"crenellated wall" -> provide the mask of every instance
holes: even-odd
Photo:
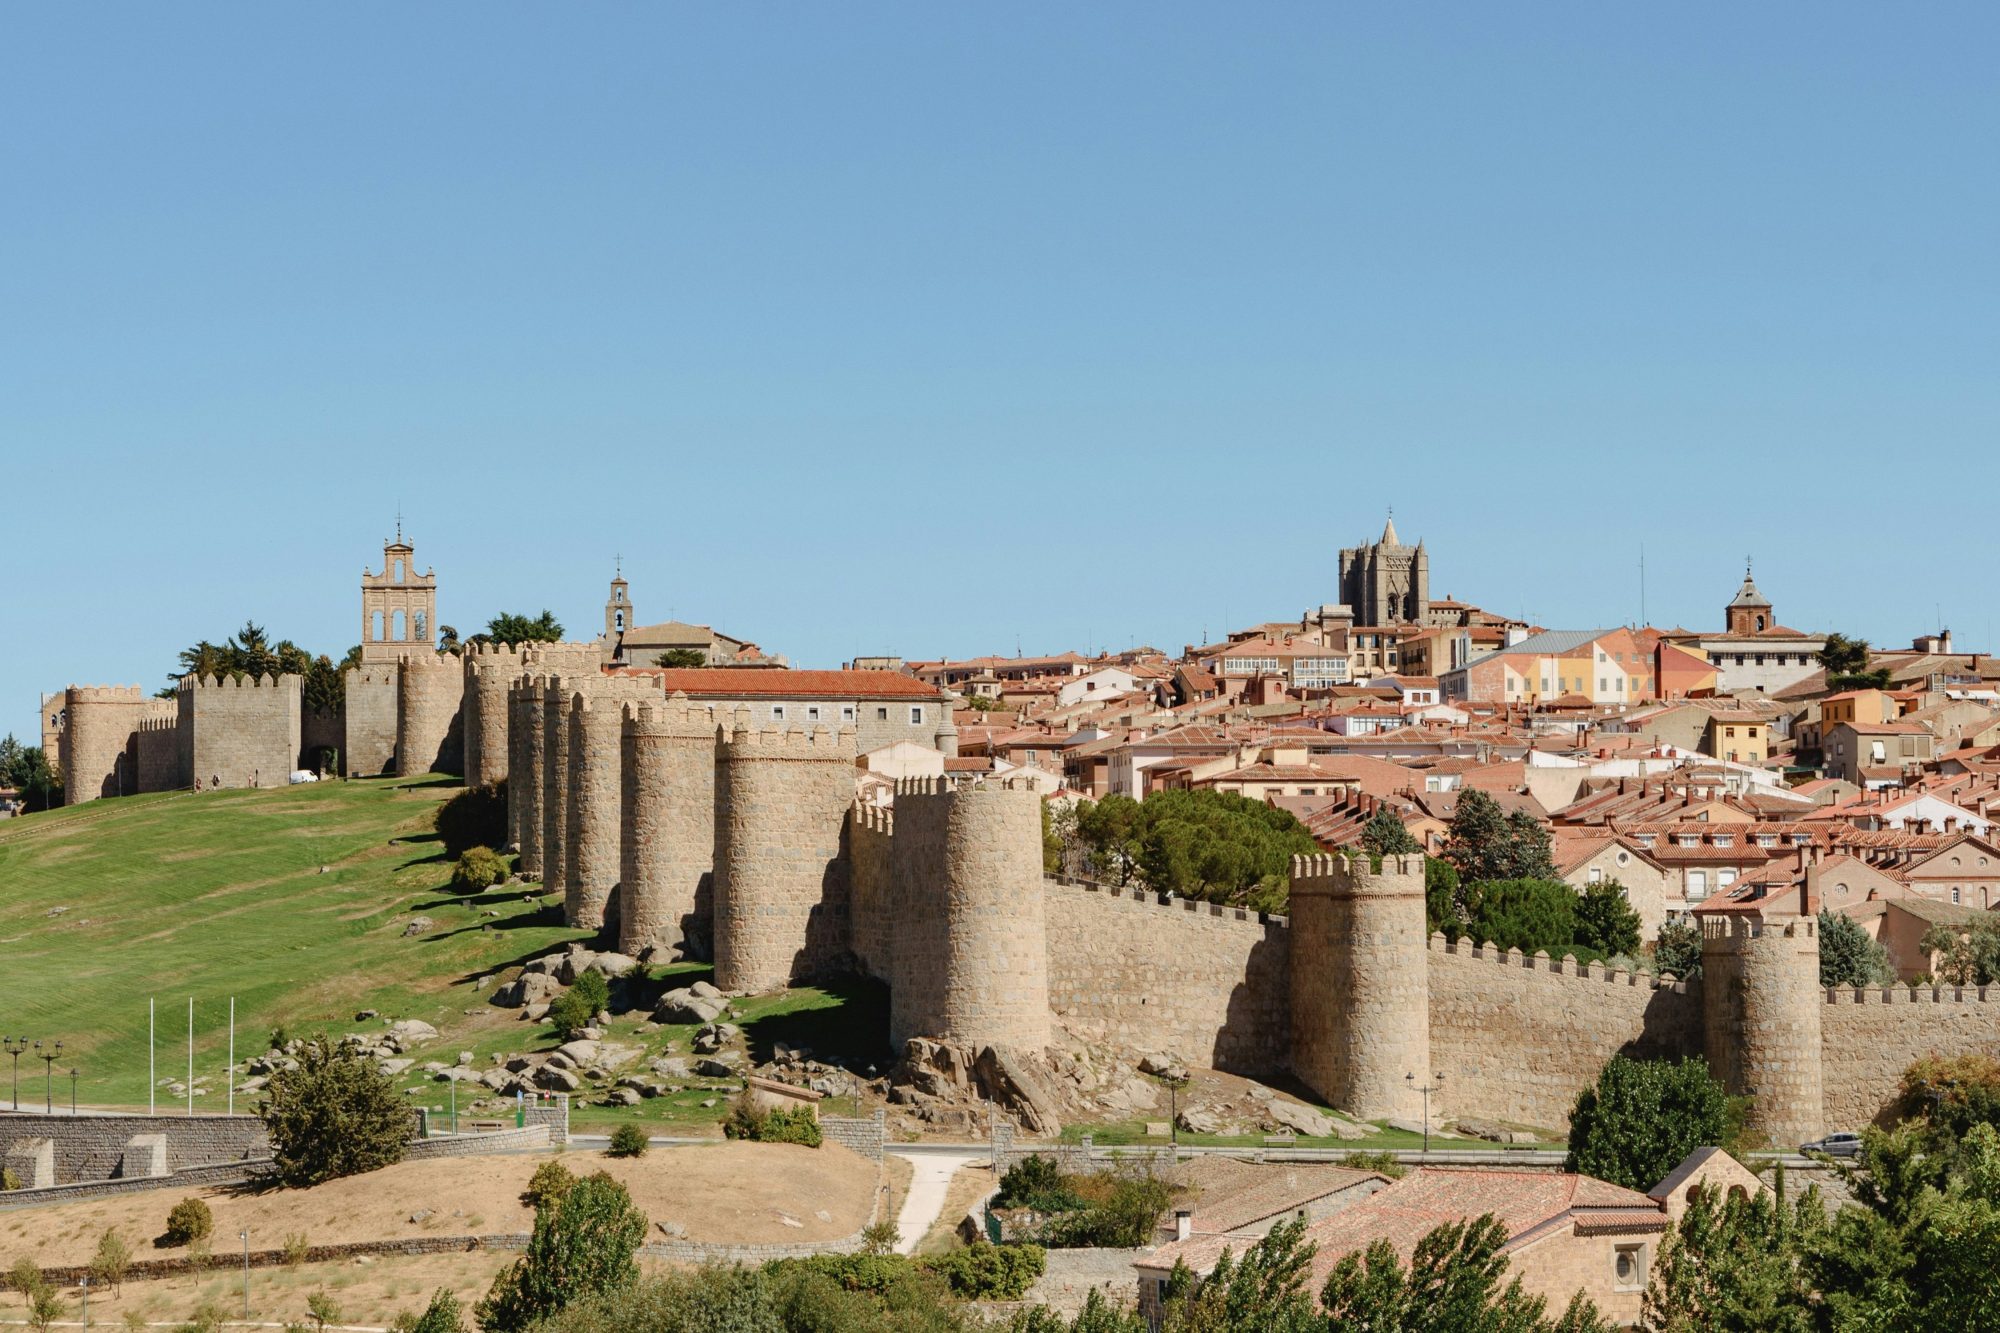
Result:
[[[543,677],[541,708],[543,738],[540,753],[540,774],[541,778],[539,850],[542,882],[548,887],[560,889],[566,884],[569,871],[566,846],[569,755],[568,732],[568,705],[575,676],[552,674]]]
[[[622,723],[620,807],[621,811],[619,951],[635,956],[650,947],[675,948],[694,957],[712,956],[714,873],[716,859],[715,776],[719,728],[713,713],[677,692],[672,697],[625,704]]]
[[[146,700],[139,718],[133,744],[138,792],[152,792],[185,789],[192,784],[192,751],[193,717],[176,698]]]
[[[191,714],[193,733],[192,770],[194,781],[204,790],[215,788],[284,787],[301,758],[303,677],[288,674],[272,677],[189,678],[180,683],[181,706]]]
[[[854,791],[855,732],[850,728],[805,732],[750,729],[747,709],[741,709],[717,751],[716,790],[717,847],[714,945],[717,985],[726,990],[759,992],[847,969],[850,964],[848,871],[844,835]]]
[[[1766,921],[1749,918],[1722,917],[1704,920],[1702,950],[1705,1050],[1712,1072],[1731,1094],[1752,1096],[1744,1126],[1778,1144],[1795,1145],[1825,1133],[1822,1013],[1827,1009],[1826,992],[1819,983],[1819,951],[1815,918],[1792,917]]]
[[[397,664],[392,661],[349,667],[343,672],[345,725],[344,765],[348,777],[378,777],[396,773],[399,690]]]
[[[404,777],[436,772],[460,775],[465,770],[462,713],[466,677],[462,663],[450,655],[428,654],[407,656],[398,662],[397,772]]]
[[[1540,954],[1530,956],[1436,935],[1429,938],[1427,954],[1430,1074],[1444,1074],[1440,1092],[1433,1094],[1431,1111],[1554,1128],[1565,1125],[1579,1089],[1593,1083],[1604,1063],[1617,1053],[1649,1058],[1699,1054],[1703,1043],[1700,983],[1660,982],[1658,978]]]
[[[509,836],[518,853],[518,870],[526,877],[539,879],[541,872],[540,844],[541,838],[540,804],[542,791],[541,758],[545,742],[541,719],[541,680],[531,674],[516,681],[509,690],[510,728],[510,775],[508,783],[508,814]]]
[[[2000,987],[1911,987],[1897,985],[1882,989],[1837,988],[1827,991],[1820,1018],[1822,1037],[1822,1078],[1827,1128],[1857,1130],[1870,1123],[1891,1124],[1903,1072],[1918,1055],[1933,1055],[1948,1058],[1968,1054],[2000,1055]]]
[[[622,770],[621,755],[624,708],[659,695],[657,687],[647,679],[596,675],[564,682],[570,698],[565,723],[568,747],[565,818],[565,918],[569,925],[595,929],[617,919],[620,910]]]
[[[524,647],[493,643],[471,643],[463,646],[462,661],[464,774],[468,786],[488,785],[507,778],[511,765],[510,688],[523,670]]]
[[[147,704],[140,686],[72,686],[65,691],[62,756],[65,803],[72,805],[99,798],[134,794],[139,792],[135,738]]]

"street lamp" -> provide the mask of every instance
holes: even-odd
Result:
[[[246,1324],[250,1322],[249,1276],[250,1274],[248,1248],[248,1231],[245,1229],[239,1232],[243,1247],[243,1282],[244,1320]]]
[[[81,1315],[82,1327],[87,1333],[88,1327],[88,1294],[90,1279],[87,1274],[80,1278],[81,1300]]]
[[[18,1096],[18,1059],[29,1047],[28,1039],[24,1037],[0,1037],[0,1045],[12,1057],[13,1067],[13,1108],[17,1113],[19,1109]]]
[[[73,1067],[69,1071],[69,1075],[72,1085],[72,1117],[78,1115],[77,1094],[77,1089],[79,1074],[79,1070]]]
[[[1423,1140],[1423,1152],[1426,1157],[1428,1153],[1429,1123],[1429,1097],[1432,1092],[1440,1090],[1445,1076],[1440,1072],[1433,1074],[1433,1082],[1420,1085],[1416,1083],[1414,1073],[1406,1073],[1406,1082],[1423,1094],[1424,1101]]]
[[[38,1039],[34,1044],[34,1050],[37,1058],[43,1059],[45,1063],[45,1112],[52,1115],[52,1065],[59,1060],[63,1042],[59,1040],[54,1042],[48,1051],[43,1050],[44,1043]]]

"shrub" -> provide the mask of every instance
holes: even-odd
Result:
[[[634,1207],[626,1189],[602,1171],[578,1181],[559,1201],[538,1207],[534,1228],[526,1252],[499,1274],[475,1313],[485,1333],[513,1333],[560,1311],[572,1301],[628,1289],[639,1277],[634,1255],[647,1230],[647,1218]]]
[[[10,1271],[8,1281],[11,1288],[25,1296],[31,1296],[49,1285],[47,1279],[33,1260],[25,1256],[18,1259]]]
[[[281,1070],[271,1076],[261,1114],[270,1137],[276,1176],[286,1186],[303,1187],[389,1165],[401,1160],[413,1130],[411,1115],[391,1080],[374,1063],[351,1048],[334,1046],[324,1038],[313,1038],[298,1051],[296,1067]]]
[[[181,1327],[178,1333],[219,1333],[227,1314],[223,1307],[211,1296],[200,1301],[190,1316],[189,1322]]]
[[[1054,1213],[1082,1207],[1085,1203],[1074,1191],[1054,1160],[1041,1154],[1033,1154],[1020,1160],[1005,1172],[992,1204],[996,1208],[1027,1208],[1040,1213]]]
[[[461,1305],[450,1288],[439,1288],[422,1316],[416,1319],[411,1327],[410,1333],[467,1333]]]
[[[308,1233],[302,1231],[289,1233],[285,1236],[282,1247],[283,1261],[288,1268],[296,1268],[307,1259],[310,1249],[310,1242]]]
[[[1566,1169],[1642,1191],[1658,1183],[1693,1150],[1701,1146],[1723,1144],[1728,1135],[1729,1101],[1702,1059],[1636,1060],[1616,1055],[1603,1068],[1595,1085],[1580,1092],[1572,1112]]]
[[[622,1124],[610,1135],[609,1155],[616,1157],[639,1157],[645,1155],[650,1145],[646,1130],[635,1124]]]
[[[1896,979],[1885,948],[1851,917],[1823,909],[1817,915],[1817,928],[1820,945],[1819,973],[1821,987],[1883,986]]]
[[[870,1255],[880,1255],[892,1253],[900,1238],[900,1228],[895,1220],[885,1216],[869,1224],[861,1233],[862,1253]]]
[[[10,1169],[0,1167],[0,1191],[13,1191],[21,1188],[21,1182],[18,1176]]]
[[[944,1279],[955,1296],[968,1300],[1012,1301],[1021,1299],[1045,1270],[1046,1254],[1041,1246],[1029,1244],[1000,1246],[981,1240],[973,1244],[926,1260],[923,1266]]]
[[[131,1258],[129,1247],[115,1231],[105,1230],[89,1266],[91,1281],[101,1287],[107,1287],[117,1293],[128,1270]]]
[[[1407,1170],[1391,1151],[1354,1151],[1346,1154],[1339,1159],[1339,1164],[1348,1168],[1373,1172],[1392,1180],[1401,1179]]]
[[[203,1200],[190,1197],[176,1204],[169,1213],[161,1240],[164,1247],[183,1246],[210,1236],[213,1230],[212,1212]]]
[[[756,1104],[747,1092],[737,1098],[723,1124],[724,1137],[749,1141],[777,1143],[793,1143],[815,1148],[821,1146],[823,1139],[816,1117],[810,1108],[770,1111]]]
[[[511,871],[506,857],[488,847],[478,846],[468,850],[458,857],[452,873],[451,884],[454,889],[468,893],[476,893],[503,882]]]
[[[1575,944],[1605,955],[1632,954],[1639,948],[1641,919],[1630,905],[1627,889],[1616,879],[1608,879],[1587,886],[1574,906],[1575,933],[1573,939]]]
[[[1663,924],[1654,945],[1653,958],[1656,972],[1685,980],[1700,976],[1702,937],[1700,927],[1691,922],[1669,922]]]
[[[1099,1176],[1083,1180],[1087,1198],[1092,1191],[1102,1195],[1084,1209],[1055,1215],[1045,1226],[1044,1243],[1061,1249],[1094,1247],[1130,1248],[1153,1243],[1160,1219],[1172,1200],[1173,1190],[1165,1181],[1149,1176],[1129,1176],[1109,1178]]]
[[[439,806],[434,817],[434,827],[440,838],[446,858],[457,859],[475,847],[498,848],[506,845],[507,823],[507,802],[506,785],[504,781],[463,790]]]
[[[549,1160],[536,1167],[526,1190],[521,1197],[523,1203],[538,1210],[545,1205],[559,1202],[576,1183],[576,1178],[561,1161]]]
[[[27,1323],[39,1333],[44,1333],[65,1314],[65,1306],[60,1290],[51,1284],[46,1283],[26,1295]]]
[[[309,1294],[307,1301],[308,1316],[312,1319],[317,1329],[324,1330],[326,1323],[337,1321],[340,1317],[338,1305],[328,1293],[321,1289]]]
[[[547,1014],[547,1021],[561,1034],[572,1035],[593,1024],[598,1013],[606,1009],[609,1003],[609,987],[603,975],[594,971],[587,971],[578,975],[574,983],[552,1002]]]

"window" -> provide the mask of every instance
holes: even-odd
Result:
[[[1603,870],[1599,867],[1591,867],[1588,872],[1588,882],[1592,884],[1597,884],[1603,882]]]
[[[889,714],[887,707],[878,707],[876,711],[878,721],[886,722],[888,718]]]
[[[1961,904],[1961,889],[1955,885],[1951,890],[1951,896],[1950,901],[1955,905]]]
[[[773,720],[782,721],[786,719],[786,705],[778,704],[772,706],[771,713]]]
[[[1726,736],[1730,738],[1735,738],[1737,734],[1736,728],[1733,726],[1725,727]]]
[[[841,708],[841,721],[853,723],[856,719],[856,709],[854,705],[843,705]]]
[[[819,721],[821,717],[821,710],[819,706],[808,706],[806,710],[806,717],[808,721]]]
[[[1697,870],[1688,871],[1687,881],[1689,897],[1706,896],[1707,888],[1707,879],[1705,871]]]
[[[1640,1244],[1617,1245],[1614,1254],[1614,1279],[1618,1290],[1623,1291],[1643,1290],[1646,1286],[1644,1255],[1644,1246]]]
[[[1738,877],[1738,871],[1731,869],[1723,869],[1717,873],[1717,885],[1719,889],[1726,889],[1733,885]]]
[[[911,706],[909,712],[909,720],[912,725],[919,725],[923,723],[924,719],[924,711],[922,706]]]

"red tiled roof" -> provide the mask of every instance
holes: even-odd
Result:
[[[872,670],[856,671],[710,667],[706,668],[628,668],[621,674],[658,677],[665,693],[682,692],[692,698],[774,697],[779,698],[904,698],[938,700],[938,688],[900,672]]]

